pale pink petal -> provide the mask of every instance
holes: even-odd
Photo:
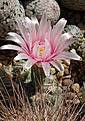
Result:
[[[81,62],[82,58],[78,55],[73,53],[67,52],[61,52],[61,53],[54,57],[53,59],[56,60],[69,60],[67,59],[80,60]]]
[[[45,28],[47,23],[47,15],[44,11],[44,13],[40,22],[39,30],[43,29],[42,30],[42,32]]]
[[[39,30],[37,36],[38,39],[42,42],[43,42],[45,38],[45,34],[49,31],[50,31],[51,27],[50,25],[50,21],[47,21],[47,17],[46,13],[44,13],[40,23]],[[41,33],[41,37],[40,35]]]
[[[30,34],[29,37],[27,44],[31,52],[32,44],[32,38]]]
[[[39,41],[37,41],[34,46],[33,49],[33,53],[32,53],[34,58],[39,58],[39,53],[40,55],[39,50]]]
[[[62,33],[62,31],[64,27],[65,26],[67,21],[63,18],[61,19],[60,19],[54,27],[51,32],[51,39],[50,40],[52,45],[54,42],[55,38],[59,38],[59,37]],[[60,39],[57,40],[60,41]]]
[[[82,61],[82,58],[78,55],[74,53],[70,53],[68,52],[66,53],[65,53],[69,58],[70,59]]]
[[[29,59],[29,56],[25,53],[19,53],[14,59],[15,61],[23,59]]]
[[[32,21],[29,19],[31,18],[25,17],[25,19],[29,26]],[[30,25],[29,28],[30,30]]]
[[[77,38],[70,38],[72,39],[68,39],[62,42],[61,45],[60,44],[56,51],[56,55],[57,54],[61,52],[67,47],[74,42],[77,41]]]
[[[14,50],[22,52],[24,52],[24,50],[20,47],[16,45],[15,45],[7,44],[9,45],[4,45],[0,47],[0,49],[7,49]]]
[[[44,61],[50,56],[51,52],[51,47],[50,43],[46,38],[45,40],[45,49],[42,55],[42,60]]]
[[[65,51],[65,55],[70,59],[82,61],[82,58],[78,55],[74,53],[66,52]]]
[[[49,57],[50,53],[50,46],[49,48],[45,48],[45,49],[42,55],[42,60],[45,61],[47,61],[45,60]]]
[[[61,35],[60,41],[59,45],[60,44],[64,41],[71,38],[73,35],[70,33],[65,33]]]
[[[20,31],[22,35],[26,42],[28,41],[29,36],[27,30],[20,20],[18,19],[16,19],[16,21],[18,25]]]
[[[56,35],[56,37],[53,44],[54,44],[53,47],[55,49],[54,52],[55,52],[59,44],[60,46],[61,44],[61,43],[68,39],[72,37],[72,34],[70,33],[65,33],[59,36],[58,35],[58,39]],[[60,40],[60,41],[59,42],[59,40]]]
[[[49,40],[47,39],[45,39],[45,47],[50,46],[51,45]]]
[[[78,38],[73,38],[69,39],[65,41],[64,40],[65,45],[65,49],[67,47],[76,41],[78,41]]]
[[[30,23],[32,22],[34,25],[35,27],[36,23],[39,27],[39,23],[36,17],[31,17],[31,19],[30,21],[30,18],[26,17],[25,18],[25,19],[29,25],[29,29],[32,29],[30,27]]]
[[[36,29],[36,32],[38,32],[39,27],[39,23],[36,17],[31,17],[31,20],[27,17],[25,18],[27,22],[29,25],[29,30],[30,28],[30,23],[31,21],[34,25]]]
[[[29,70],[37,61],[31,58],[28,60],[27,61],[24,68],[27,70]]]
[[[36,17],[31,17],[32,22],[36,27],[36,23],[39,28],[39,23]]]
[[[36,38],[36,31],[35,24],[27,17],[26,16],[26,20],[28,24],[31,37],[32,37],[32,42],[35,42]]]
[[[36,41],[38,41],[42,40],[42,31],[41,30],[39,31],[38,32],[36,36]]]
[[[60,71],[64,71],[64,67],[63,66],[59,61],[50,61],[50,62],[54,67]]]
[[[67,60],[70,59],[66,56],[68,55],[65,55],[65,52],[62,52],[58,54],[53,57],[54,60]]]
[[[47,33],[48,33],[48,38],[47,38],[50,42],[50,37],[49,39],[50,35],[50,29],[51,31],[50,21],[47,21],[47,25],[46,23],[45,27],[43,31],[41,29],[42,33],[42,37],[40,41],[44,41]]]
[[[48,39],[46,40],[50,41],[50,31],[48,31],[47,33],[46,31],[45,38],[43,39]]]
[[[48,76],[50,75],[50,64],[47,62],[42,62],[42,65],[45,75]]]
[[[22,38],[20,38],[22,37],[17,34],[13,32],[9,32],[8,35],[11,35],[7,37],[6,40],[10,40],[15,42],[18,43],[18,44],[23,46],[28,50],[27,46],[25,42]]]
[[[59,41],[61,37],[61,32],[60,35],[57,36],[57,34],[52,44],[53,51],[55,52],[60,42],[61,41]]]
[[[57,55],[54,53],[52,54],[46,59],[47,61],[51,59],[55,56]]]

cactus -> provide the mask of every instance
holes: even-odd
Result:
[[[66,27],[65,27],[63,32],[68,32],[72,33],[74,38],[78,38],[78,41],[77,41],[70,45],[71,50],[73,47],[76,51],[78,55],[79,54],[82,58],[83,62],[85,62],[85,44],[83,32],[79,29],[81,28],[79,28],[74,25],[66,25]]]
[[[82,58],[84,63],[85,63],[85,42],[83,42],[80,47],[79,47],[77,51],[78,51],[79,55],[81,55]]]
[[[60,14],[60,8],[58,4],[55,0],[34,0],[24,1],[22,0],[22,2],[24,6],[26,13],[27,16],[30,17],[33,15],[34,16],[35,16],[40,20],[42,16],[44,11],[46,11],[47,15],[47,18],[50,19],[52,24],[56,23],[59,18]]]
[[[8,32],[11,31],[16,31],[14,32],[18,31],[17,25],[15,21],[15,18],[19,18],[20,20],[24,21],[25,13],[23,6],[20,4],[18,0],[0,0],[0,40],[5,40],[5,38]]]
[[[73,36],[74,38],[78,38],[78,41],[77,41],[70,45],[71,48],[78,49],[81,44],[82,44],[83,40],[83,34],[81,30],[79,30],[81,29],[74,25],[66,25],[66,27],[64,29],[63,33],[68,32],[70,32]]]

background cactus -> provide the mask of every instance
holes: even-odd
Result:
[[[20,20],[24,21],[25,13],[23,6],[20,4],[19,0],[0,0],[0,40],[5,40],[5,36],[6,37],[8,32],[11,31],[16,31],[14,32],[18,31],[18,29],[17,25],[15,21],[15,18],[19,18]]]
[[[79,47],[77,51],[78,51],[79,55],[81,55],[82,58],[85,63],[85,40],[84,40],[80,47]]]
[[[75,49],[78,55],[79,54],[82,58],[85,63],[85,41],[84,36],[82,30],[78,27],[74,25],[66,25],[66,27],[65,27],[63,32],[68,32],[72,33],[74,38],[78,38],[78,40],[72,44],[70,45],[71,49]]]
[[[72,48],[77,49],[80,48],[78,47],[82,45],[81,44],[83,41],[83,34],[80,28],[74,25],[66,25],[66,27],[65,27],[63,32],[70,32],[73,36],[74,38],[78,38],[78,40],[69,46]]]
[[[32,15],[35,16],[40,20],[42,16],[44,11],[46,11],[47,15],[47,18],[50,19],[52,24],[56,23],[59,18],[60,14],[60,8],[58,4],[55,0],[24,0],[26,1],[21,0],[24,6],[26,14],[26,16],[31,17]]]

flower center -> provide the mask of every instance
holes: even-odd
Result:
[[[38,56],[42,56],[43,52],[44,52],[45,48],[40,48],[39,51],[40,55]]]

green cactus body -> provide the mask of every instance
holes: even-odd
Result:
[[[32,84],[34,88],[39,90],[43,85],[45,77],[45,75],[43,69],[35,65],[31,68],[31,76]]]

